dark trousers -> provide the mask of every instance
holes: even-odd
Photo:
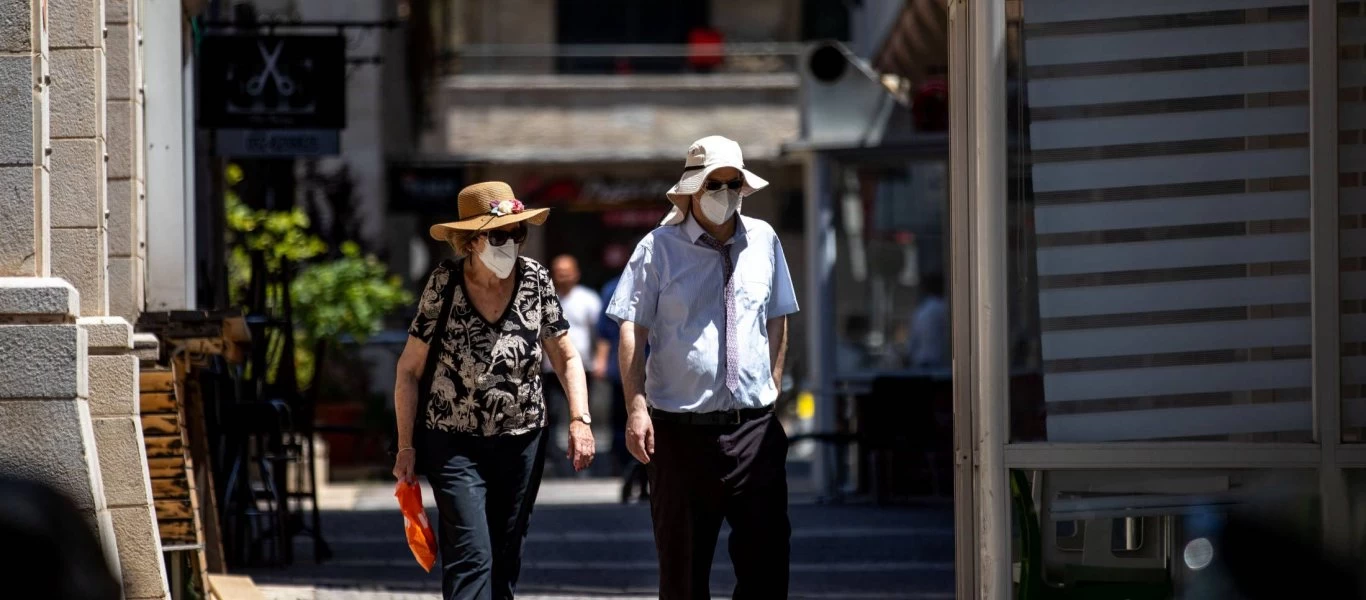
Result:
[[[611,453],[613,461],[612,470],[614,475],[624,474],[635,460],[630,454],[626,444],[626,436],[625,432],[628,418],[624,395],[624,387],[621,379],[607,379],[611,390],[610,403],[610,425],[612,433]]]
[[[541,479],[545,455],[546,429],[526,434],[488,437],[439,433],[426,433],[426,472],[433,489],[439,513],[438,533],[444,600],[503,600],[512,598],[519,576],[524,538]]]
[[[543,395],[546,407],[547,429],[552,432],[546,443],[550,446],[547,461],[547,469],[551,477],[570,477],[575,475],[572,462],[566,457],[567,443],[562,439],[567,435],[569,418],[567,400],[567,393],[555,372],[551,371],[542,374]]]
[[[631,455],[627,446],[626,429],[628,414],[625,403],[623,382],[619,379],[609,379],[611,390],[611,397],[612,465],[612,474],[622,476],[621,501],[627,502],[634,498],[643,500],[649,492],[647,467],[639,462]]]
[[[791,531],[788,515],[786,472],[787,437],[776,417],[771,414],[737,426],[698,426],[654,420],[656,452],[649,466],[652,516],[659,561],[661,600],[710,599],[709,583],[713,555],[723,519],[731,525],[729,551],[737,582],[733,600],[778,599],[787,598]]]

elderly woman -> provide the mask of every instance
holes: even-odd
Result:
[[[584,369],[572,342],[547,268],[517,253],[527,236],[527,225],[542,225],[549,209],[526,210],[505,182],[470,185],[459,193],[459,221],[432,226],[432,237],[450,242],[461,259],[443,262],[430,276],[398,364],[395,391],[399,446],[393,473],[400,480],[413,481],[417,472],[426,475],[434,490],[440,517],[438,527],[445,600],[486,600],[512,598],[519,572],[523,540],[540,482],[546,444],[546,408],[542,393],[541,362],[545,352],[568,396],[570,446],[567,454],[577,471],[589,466],[596,448],[591,434]]]

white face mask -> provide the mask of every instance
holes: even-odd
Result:
[[[477,255],[483,264],[500,279],[506,279],[512,272],[518,256],[518,244],[509,240],[501,246],[495,246],[485,241],[485,248]]]
[[[739,207],[740,195],[739,190],[731,190],[725,187],[716,191],[707,191],[702,194],[700,208],[706,219],[716,226],[726,223],[735,213]]]

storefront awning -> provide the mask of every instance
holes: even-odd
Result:
[[[834,74],[827,82],[811,67],[804,71],[803,136],[782,146],[785,153],[805,152],[942,154],[947,152],[946,111],[943,80],[947,70],[948,11],[944,0],[905,0],[880,22],[892,22],[880,31],[866,33],[866,40],[858,40],[843,51],[848,60],[859,67]],[[863,98],[862,105],[848,98]],[[854,56],[850,50],[868,53]]]
[[[948,9],[945,0],[906,0],[900,14],[888,35],[882,48],[873,55],[873,66],[878,72],[900,75],[913,83],[922,82],[927,76],[942,75],[947,71],[948,57]]]

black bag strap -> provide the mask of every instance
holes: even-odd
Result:
[[[459,264],[448,259],[441,263],[450,273],[446,287],[442,291],[440,301],[440,309],[428,350],[421,378],[419,380],[417,409],[414,426],[415,435],[421,428],[424,423],[436,366],[443,348],[441,344],[445,334],[453,303],[454,290],[462,283],[455,278],[464,276]]]

